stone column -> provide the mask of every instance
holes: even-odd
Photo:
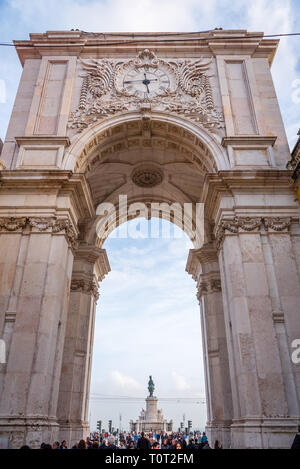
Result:
[[[296,424],[295,418],[291,415],[290,410],[297,411],[294,398],[286,386],[292,386],[290,366],[286,366],[288,361],[285,334],[282,328],[282,320],[285,314],[290,325],[299,331],[299,323],[294,320],[295,316],[294,299],[288,300],[286,295],[286,306],[282,307],[284,299],[277,287],[284,285],[283,275],[287,285],[291,282],[291,274],[282,265],[275,271],[279,261],[286,263],[284,256],[288,256],[288,263],[292,267],[292,256],[288,250],[288,239],[283,240],[279,237],[270,241],[263,239],[269,228],[269,219],[261,217],[237,217],[223,219],[219,224],[216,235],[220,247],[219,260],[223,285],[223,299],[226,319],[231,333],[231,383],[234,399],[234,417],[232,427],[232,447],[237,448],[264,448],[289,447]],[[283,224],[277,227],[278,232],[287,229],[289,225]],[[299,289],[299,279],[295,278],[294,287]]]
[[[85,439],[89,432],[88,413],[90,381],[96,304],[98,297],[98,281],[101,281],[110,269],[105,250],[86,244],[81,244],[75,254],[71,285],[70,299],[63,355],[58,407],[58,419],[60,427],[60,440],[65,439],[69,447],[83,438]]]
[[[2,367],[0,410],[0,429],[1,445],[12,448],[18,448],[25,443],[35,448],[43,441],[51,441],[57,437],[58,424],[56,418],[56,411],[66,315],[68,307],[70,282],[73,259],[72,250],[75,242],[76,234],[69,220],[51,217],[0,218],[0,229],[1,273],[0,277],[1,305],[1,317],[0,332],[6,343],[7,361]]]
[[[198,297],[200,308],[202,333],[203,337],[203,350],[205,373],[208,419],[206,429],[210,443],[213,444],[216,439],[222,442],[223,446],[226,448],[230,447],[230,428],[233,410],[228,358],[227,342],[223,308],[220,274],[216,247],[211,243],[207,243],[201,248],[197,250],[191,250],[188,261],[188,271],[193,274],[194,279],[197,280]]]

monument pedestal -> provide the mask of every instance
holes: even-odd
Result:
[[[139,418],[136,422],[131,421],[130,423],[131,431],[142,432],[163,432],[172,431],[172,427],[173,423],[172,420],[168,423],[166,419],[163,418],[163,414],[161,409],[157,409],[157,405],[158,399],[154,396],[150,396],[146,398],[146,410],[143,409]]]

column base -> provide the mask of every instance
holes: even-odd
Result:
[[[207,423],[205,430],[210,446],[213,448],[216,440],[218,440],[222,445],[225,450],[231,447],[231,421],[224,421],[222,422],[213,422]]]
[[[84,441],[90,434],[90,428],[88,422],[76,423],[72,423],[60,422],[59,429],[59,441],[61,442],[65,440],[69,449],[83,439]]]
[[[59,426],[55,420],[35,418],[22,418],[8,417],[6,418],[0,418],[0,449],[18,449],[24,445],[28,445],[30,448],[35,449],[40,448],[41,443],[51,444],[56,441],[58,436]]]
[[[275,418],[273,419],[258,419],[234,420],[231,426],[231,447],[235,449],[240,449],[244,448],[249,449],[288,449],[290,448],[299,425],[300,418]]]

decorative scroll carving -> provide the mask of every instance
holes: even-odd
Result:
[[[217,248],[219,248],[224,238],[226,231],[235,234],[239,232],[246,231],[250,232],[255,230],[260,231],[263,225],[266,231],[272,230],[278,232],[289,230],[292,222],[292,217],[235,217],[231,219],[222,220],[218,227],[216,234],[216,242]]]
[[[8,218],[0,218],[0,231],[17,231],[24,228],[28,226],[37,230],[41,232],[50,229],[52,233],[58,233],[62,231],[65,231],[67,237],[72,247],[75,247],[77,236],[74,229],[72,225],[68,219],[58,219],[55,217],[12,217]]]
[[[202,280],[199,285],[198,289],[197,297],[200,302],[200,298],[205,294],[213,293],[222,291],[221,290],[221,279],[219,278],[212,278],[205,281]]]
[[[185,61],[180,64],[178,68],[180,86],[184,91],[192,96],[198,96],[202,94],[205,90],[207,84],[206,81],[206,76],[203,72],[207,71],[213,59],[209,59],[208,61],[204,62],[198,60],[194,62],[190,61]]]
[[[224,120],[221,108],[217,109],[214,102],[210,79],[207,73],[213,60],[177,60],[167,61],[156,57],[154,53],[146,49],[138,54],[136,58],[125,61],[111,60],[98,60],[94,59],[81,61],[82,68],[85,73],[83,80],[78,107],[70,114],[69,127],[75,129],[79,132],[90,125],[108,116],[127,111],[138,111],[144,108],[160,111],[168,111],[175,114],[183,115],[192,120],[200,123],[205,127],[213,131],[224,127]],[[159,73],[167,78],[156,89],[155,93],[143,93],[139,90],[130,90],[124,84],[124,78],[131,70],[137,73],[138,70],[145,71],[153,74],[157,72],[157,77],[153,79],[150,88],[159,82]]]
[[[264,219],[264,224],[267,231],[271,229],[272,230],[278,232],[287,230],[290,228],[292,220],[291,217],[284,218],[278,217],[269,217]]]
[[[71,282],[71,287],[70,287],[72,291],[79,291],[88,294],[92,294],[95,298],[96,302],[98,300],[99,296],[98,286],[96,282],[92,279],[88,279],[82,278],[80,279],[73,279]]]
[[[82,89],[84,92],[89,91],[94,98],[98,98],[102,96],[112,89],[115,70],[114,64],[109,61],[105,59],[101,60],[92,59],[90,62],[81,59],[83,70],[87,72],[84,83]],[[80,97],[83,102],[80,104],[84,105],[84,98]]]
[[[35,228],[39,231],[45,231],[53,226],[53,219],[48,217],[48,218],[37,217],[35,218],[29,218],[28,221],[30,226]]]
[[[214,292],[221,291],[221,280],[219,279],[212,279],[210,283],[210,290]]]
[[[68,219],[55,219],[52,230],[53,233],[57,233],[61,231],[65,231],[66,235],[67,236],[72,247],[75,247],[77,238],[77,236],[72,226],[72,225]]]
[[[24,217],[9,217],[5,218],[0,218],[0,230],[7,231],[16,231],[20,229],[25,227],[26,223],[26,218]]]

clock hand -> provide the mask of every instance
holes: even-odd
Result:
[[[125,84],[137,82],[142,82],[144,85],[144,81],[146,80],[142,80],[143,79],[139,80],[129,80],[122,82]],[[158,79],[150,79],[146,81],[152,82],[153,81],[158,81]]]
[[[143,82],[143,80],[127,80],[129,81],[124,81],[124,84],[136,82]]]

